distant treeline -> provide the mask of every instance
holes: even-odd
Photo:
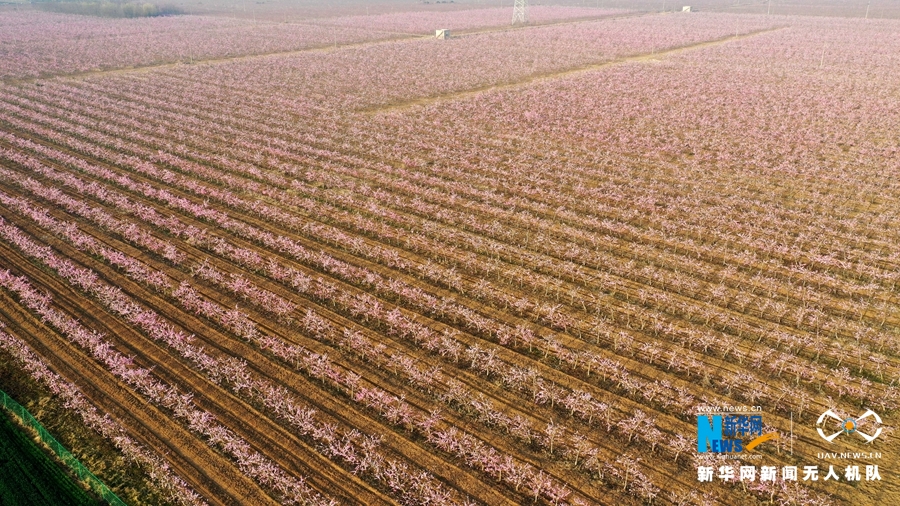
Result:
[[[56,0],[54,1],[37,1],[33,3],[44,10],[54,12],[116,18],[128,18],[162,16],[182,14],[181,10],[173,6],[162,6],[154,4],[135,1],[80,1]]]

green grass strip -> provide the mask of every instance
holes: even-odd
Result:
[[[0,505],[68,505],[77,506],[98,504],[98,500],[78,485],[31,437],[14,424],[9,417],[0,415]],[[26,426],[36,430],[41,442],[47,445],[60,460],[83,482],[105,503],[116,506],[126,506],[102,481],[97,478],[68,451],[22,406],[0,389],[0,406]]]

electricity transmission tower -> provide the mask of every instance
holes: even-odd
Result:
[[[515,0],[514,8],[513,12],[512,23],[514,25],[518,23],[527,24],[527,0]]]

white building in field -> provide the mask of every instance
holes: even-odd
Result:
[[[684,6],[682,10],[682,12],[692,12],[692,10],[691,6]]]
[[[435,38],[440,39],[449,39],[450,37],[450,30],[448,29],[438,29],[435,34]]]

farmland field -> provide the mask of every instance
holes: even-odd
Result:
[[[530,24],[509,27],[509,6],[380,3],[303,7],[274,2],[249,15],[228,3],[176,17],[113,20],[18,9],[0,10],[0,352],[107,442],[108,462],[127,461],[146,474],[148,494],[172,504],[486,504],[900,504],[896,426],[900,395],[900,23],[894,3],[873,4],[868,14],[796,4],[775,14],[711,0],[698,12],[661,12],[635,1],[533,6]],[[436,28],[450,28],[448,41],[427,36]]]

